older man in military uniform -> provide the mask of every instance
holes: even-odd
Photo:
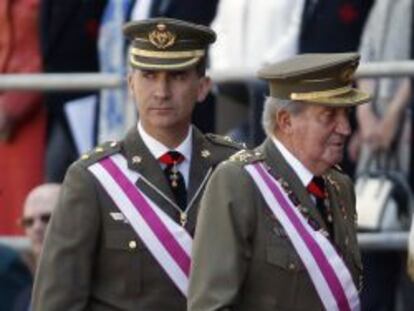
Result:
[[[188,301],[190,311],[237,310],[273,311],[280,310],[359,310],[359,299],[358,290],[362,269],[355,231],[355,197],[351,180],[334,166],[341,160],[346,138],[351,131],[348,121],[349,107],[368,102],[369,96],[351,87],[351,79],[360,58],[354,53],[340,54],[306,54],[266,67],[259,71],[259,77],[268,80],[270,84],[270,97],[266,99],[263,115],[263,123],[268,139],[254,151],[241,151],[219,166],[210,180],[202,199],[193,249],[193,258]]]
[[[132,40],[129,57],[132,70],[128,77],[128,84],[137,104],[139,115],[138,125],[129,132],[123,141],[104,144],[85,156],[70,167],[64,182],[58,206],[52,217],[35,283],[33,309],[37,311],[87,310],[164,311],[185,310],[192,242],[200,195],[215,166],[221,161],[240,149],[240,145],[214,135],[204,135],[191,125],[191,115],[196,102],[204,100],[212,82],[205,75],[205,58],[207,46],[215,40],[215,33],[206,27],[171,19],[160,18],[129,23],[124,28],[125,35]]]

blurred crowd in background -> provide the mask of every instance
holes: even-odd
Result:
[[[299,53],[314,53],[360,51],[362,63],[405,60],[413,59],[413,0],[172,0],[1,0],[0,5],[0,69],[2,74],[21,73],[75,73],[98,72],[124,75],[127,71],[126,53],[128,44],[122,37],[122,26],[126,21],[161,16],[176,18],[210,26],[218,33],[218,40],[210,49],[209,70],[256,70],[263,64],[285,59]],[[32,247],[22,254],[2,246],[0,250],[0,310],[27,310],[33,273],[47,224],[68,166],[83,153],[103,141],[119,139],[128,128],[135,125],[137,118],[125,88],[85,92],[66,92],[0,91],[0,236],[28,236]],[[378,169],[379,161],[370,161],[375,156],[386,157],[387,168],[397,171],[405,178],[408,184],[412,185],[412,102],[411,81],[408,77],[396,78],[363,79],[354,82],[372,94],[374,101],[351,112],[354,134],[350,139],[343,167],[346,172],[353,176],[368,169]],[[219,107],[230,103],[247,111],[245,119],[226,133],[252,147],[258,145],[264,137],[260,121],[263,100],[267,92],[265,83],[255,79],[219,82],[205,101],[196,108],[193,122],[202,130],[208,132],[219,132],[216,118]],[[405,252],[371,251],[364,252],[365,278],[362,300],[364,310],[414,310],[413,294],[414,288],[404,272]]]

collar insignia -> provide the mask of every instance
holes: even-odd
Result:
[[[208,158],[211,154],[209,150],[205,149],[201,151],[201,156],[204,158]]]

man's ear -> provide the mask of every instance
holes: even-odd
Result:
[[[286,134],[290,133],[292,129],[292,115],[287,110],[283,109],[282,109],[277,112],[275,117],[276,119],[276,123],[279,131]]]
[[[206,76],[200,78],[200,83],[197,96],[197,101],[200,102],[204,101],[212,87],[212,82],[210,78]]]

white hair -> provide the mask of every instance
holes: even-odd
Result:
[[[262,117],[262,125],[265,132],[268,136],[273,135],[277,129],[278,123],[277,125],[277,120],[276,116],[279,111],[285,110],[293,115],[296,115],[302,111],[304,107],[305,107],[303,103],[295,101],[290,100],[278,99],[274,97],[266,97],[263,110]]]

